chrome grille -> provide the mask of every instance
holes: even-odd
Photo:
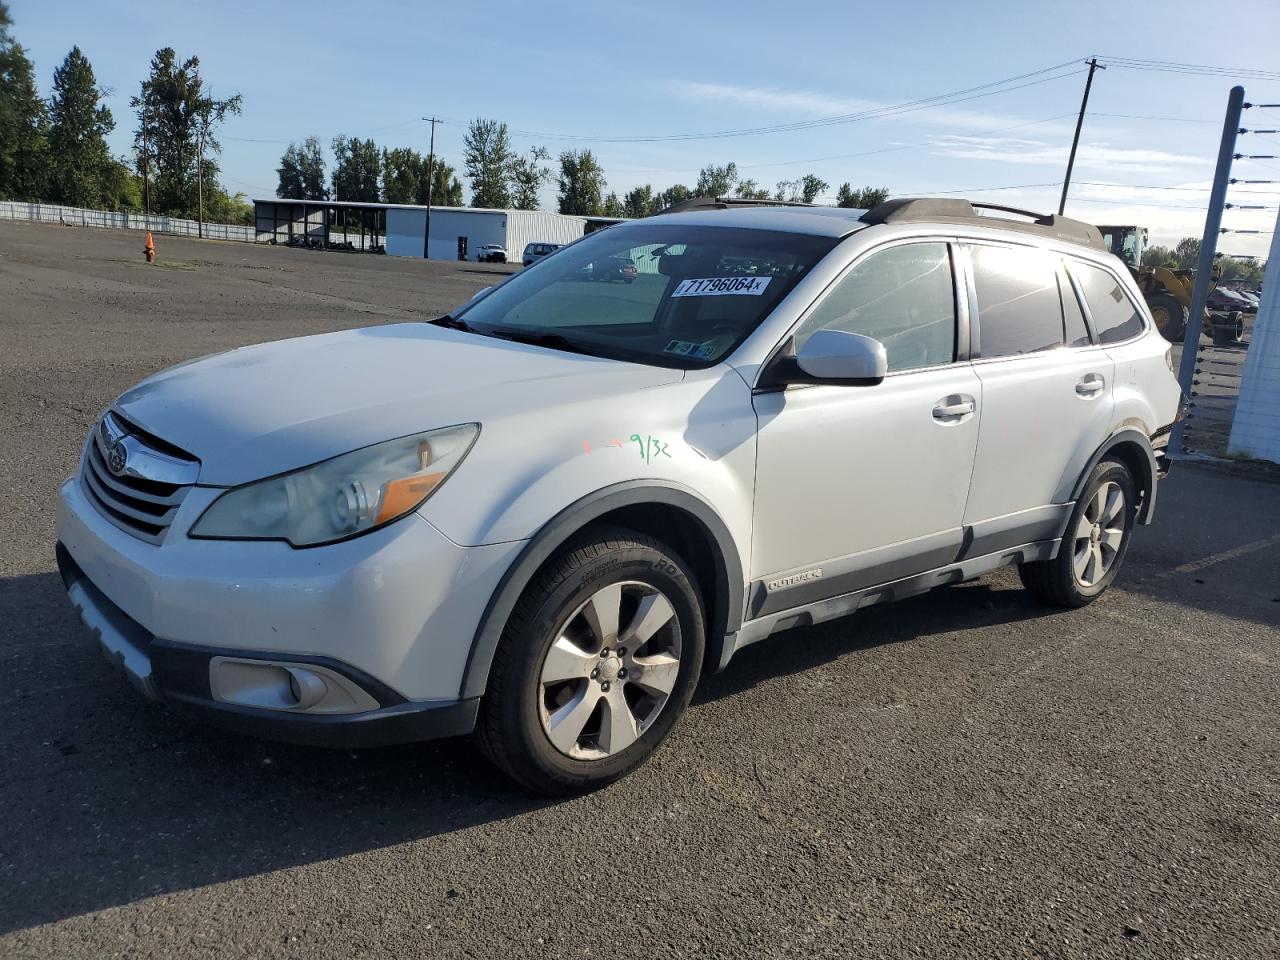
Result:
[[[150,543],[160,543],[188,491],[198,476],[199,462],[176,448],[145,433],[115,414],[107,413],[95,428],[86,449],[80,482],[88,498],[103,516],[122,529]],[[113,452],[118,469],[112,469]]]

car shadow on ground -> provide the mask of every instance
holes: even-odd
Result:
[[[472,743],[465,739],[364,751],[331,751],[264,742],[204,726],[139,698],[101,657],[70,609],[56,573],[0,579],[0,666],[11,679],[0,694],[0,773],[0,924],[3,933],[159,895],[404,843],[485,823],[529,815],[557,801],[531,795],[509,782],[478,756]],[[1033,617],[1040,611],[1017,593],[970,585],[860,616],[856,632],[835,623],[787,632],[743,651],[723,674],[703,678],[696,704],[741,692],[768,678],[804,670],[885,643],[895,643],[933,632]]]

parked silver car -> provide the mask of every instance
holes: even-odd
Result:
[[[251,346],[163,371],[118,397],[87,438],[78,471],[60,487],[57,559],[70,596],[108,654],[144,693],[217,722],[271,736],[346,747],[469,733],[500,767],[536,791],[563,793],[599,787],[638,767],[671,733],[703,672],[723,669],[742,648],[776,633],[1014,565],[1034,597],[1067,609],[1093,602],[1118,576],[1136,525],[1152,521],[1166,438],[1180,404],[1169,353],[1126,266],[1104,250],[1097,228],[1056,216],[993,220],[962,200],[894,200],[871,211],[701,203],[597,232],[475,297],[450,316]],[[606,261],[637,264],[631,283],[582,283],[583,268]]]

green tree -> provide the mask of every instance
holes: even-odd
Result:
[[[431,205],[460,207],[464,204],[463,185],[453,167],[436,158],[434,164],[431,177],[432,185],[430,200]],[[427,198],[425,194],[420,197],[419,203],[427,203]]]
[[[1227,256],[1218,259],[1222,280],[1241,280],[1253,283],[1262,281],[1265,266],[1264,262],[1256,259],[1249,259]]]
[[[426,191],[428,160],[412,148],[395,148],[382,151],[382,197],[384,202],[399,204],[420,204]]]
[[[240,192],[230,195],[220,190],[209,198],[207,209],[207,219],[215,222],[246,225],[253,225],[255,221],[254,207],[248,200],[244,193]]]
[[[1144,248],[1141,265],[1145,267],[1170,266],[1176,266],[1175,252],[1168,247],[1160,245],[1154,245]]]
[[[23,48],[10,34],[12,23],[6,3],[0,2],[0,198],[37,200],[43,197],[46,184],[46,108],[36,89],[33,67]]]
[[[212,201],[225,195],[217,181],[219,170],[215,157],[221,150],[216,131],[227,116],[241,113],[241,98],[239,94],[215,100],[201,76],[199,58],[194,56],[180,62],[173,48],[162,48],[153,56],[148,77],[142,82],[140,95],[130,99],[139,119],[134,144],[139,170],[144,176],[144,201],[152,212],[189,217],[202,216],[204,197]]]
[[[1201,249],[1201,242],[1199,238],[1187,237],[1180,240],[1174,248],[1173,255],[1178,267],[1184,269],[1195,269],[1198,265]]]
[[[513,156],[508,129],[505,123],[478,118],[471,122],[464,137],[464,166],[472,191],[471,204],[476,207],[509,208],[511,204],[509,185],[512,160]]]
[[[829,184],[812,174],[806,174],[801,179],[779,181],[777,187],[774,199],[782,201],[794,202],[813,203],[819,195],[829,188]]]
[[[372,139],[349,138],[340,134],[333,139],[332,146],[334,165],[332,176],[333,199],[340,201],[375,203],[380,202],[381,196],[379,181],[381,170],[381,158],[377,147]]]
[[[142,181],[128,163],[120,159],[114,158],[105,172],[103,186],[105,209],[121,211],[142,211]]]
[[[280,165],[277,169],[279,184],[276,191],[277,197],[287,199],[326,200],[329,195],[326,185],[324,156],[318,138],[310,136],[300,145],[291,142],[282,156]]]
[[[539,191],[552,179],[552,171],[546,164],[550,157],[548,150],[542,146],[531,148],[528,156],[516,156],[511,159],[509,174],[511,203],[514,208],[524,210],[539,210]]]
[[[740,199],[755,200],[770,200],[770,193],[768,189],[760,187],[754,179],[746,179],[738,182],[734,190],[734,196]]]
[[[730,162],[721,167],[707,165],[700,171],[697,183],[694,189],[695,195],[716,198],[729,196],[739,179],[736,163]]]
[[[590,150],[566,150],[560,156],[559,195],[559,213],[586,216],[598,216],[603,214],[604,193],[606,181],[603,169]]]
[[[49,104],[50,199],[72,206],[99,208],[107,205],[109,180],[114,163],[105,138],[115,126],[110,110],[103,104],[105,93],[98,88],[92,67],[78,47],[74,47],[54,73],[53,94]]]
[[[860,189],[854,189],[848,181],[841,184],[837,192],[837,207],[869,210],[887,200],[889,195],[889,188],[867,186]]]
[[[636,219],[648,216],[655,212],[655,199],[651,185],[647,184],[633,189],[626,194],[622,204],[623,210],[623,216]]]
[[[616,192],[612,192],[605,198],[603,206],[604,216],[620,218],[625,217],[625,209],[622,201]]]
[[[654,203],[654,212],[659,212],[668,208],[675,204],[692,198],[694,194],[688,187],[682,184],[675,184],[658,194]]]

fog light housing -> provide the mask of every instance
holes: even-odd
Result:
[[[378,709],[379,704],[369,693],[352,681],[327,667],[306,663],[217,656],[209,661],[209,677],[211,696],[217,701],[251,708],[323,715],[360,713]]]

